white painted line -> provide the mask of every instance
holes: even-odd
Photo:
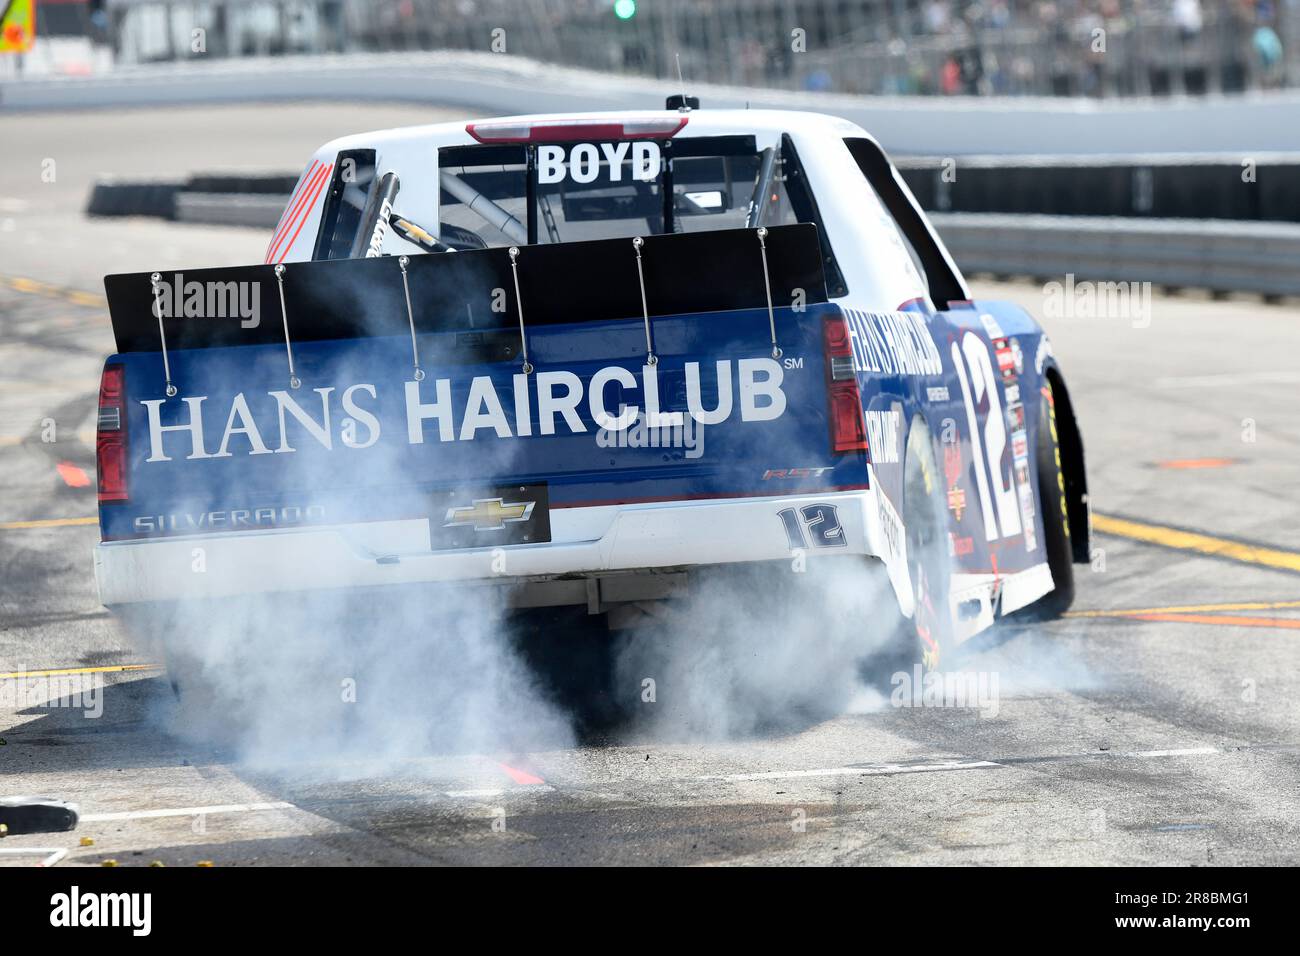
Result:
[[[207,806],[195,807],[85,814],[80,817],[81,822],[102,822],[119,820],[146,819],[208,815],[288,809],[293,809],[295,805],[285,802],[274,802]]]
[[[55,865],[68,855],[68,850],[64,848],[41,848],[32,847],[28,848],[0,848],[0,855],[16,857],[21,856],[43,856],[34,866],[40,868],[47,868]]]
[[[444,791],[444,796],[451,798],[481,798],[502,796],[508,794],[515,794],[523,792],[553,792],[555,787],[544,784],[525,784],[504,788],[493,788]]]
[[[952,760],[913,764],[882,764],[782,771],[773,771],[692,777],[690,781],[715,781],[736,782],[844,776],[876,776],[978,769],[1007,768],[1021,763],[1100,758],[1152,758],[1214,755],[1225,752],[1215,747],[1190,748],[1137,751],[1103,751],[1032,758],[1005,758],[1005,763],[993,760],[980,760],[962,761]]]
[[[1192,756],[1218,754],[1222,752],[1219,748],[1213,747],[1141,751],[1119,753],[1117,756],[1144,758],[1181,756]]]
[[[972,761],[948,761],[926,764],[890,764],[853,767],[842,767],[748,773],[695,777],[694,780],[717,780],[730,782],[844,776],[848,775],[867,776],[963,770],[1002,767],[998,763],[985,760]]]
[[[1271,383],[1280,384],[1300,382],[1300,372],[1293,370],[1280,370],[1236,373],[1219,373],[1194,376],[1174,376],[1157,378],[1154,383],[1157,387],[1168,388],[1200,388],[1259,383]]]

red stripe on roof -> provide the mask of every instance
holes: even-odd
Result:
[[[277,255],[286,252],[288,247],[283,245],[296,222],[301,229],[301,223],[308,215],[333,166],[321,165],[303,190],[278,238],[273,242],[267,258],[268,262],[275,260]]]
[[[295,202],[303,191],[305,187],[314,175],[319,165],[319,161],[313,160],[311,165],[300,179],[290,196],[285,208],[268,245],[264,262],[269,262],[272,248],[280,238],[285,228],[290,215],[290,210],[295,207]]]
[[[292,236],[280,251],[276,263],[282,262],[284,258],[292,247],[305,224],[308,220],[319,196],[328,180],[334,166],[332,164],[325,168],[324,173],[315,185],[299,219],[297,227]]]

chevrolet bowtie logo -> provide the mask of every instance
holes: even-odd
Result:
[[[447,512],[444,527],[451,527],[472,525],[477,530],[502,530],[506,522],[525,522],[531,517],[535,502],[505,503],[501,497],[491,499],[475,499],[471,507],[449,508]]]

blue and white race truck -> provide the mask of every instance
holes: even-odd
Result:
[[[508,118],[383,131],[339,139],[319,148],[304,171],[260,266],[106,277],[118,352],[106,360],[99,399],[97,579],[102,603],[117,611],[326,589],[482,587],[512,607],[578,606],[617,625],[624,610],[678,597],[717,567],[769,565],[788,574],[793,554],[881,581],[895,600],[856,628],[894,627],[927,664],[1012,611],[1058,615],[1073,598],[1072,563],[1087,560],[1089,523],[1082,443],[1061,372],[1042,328],[1017,305],[972,300],[965,281],[880,146],[858,126],[820,113],[695,110],[680,102],[663,111]],[[201,546],[205,573],[188,573]]]

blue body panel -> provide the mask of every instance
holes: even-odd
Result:
[[[869,482],[903,515],[903,458],[912,421],[926,421],[943,483],[954,571],[1012,573],[1045,561],[1034,451],[1046,372],[1053,364],[1038,324],[1017,305],[979,302],[941,312],[870,313],[831,304],[776,310],[782,414],[772,416],[760,395],[749,419],[743,414],[741,365],[748,362],[773,370],[767,312],[753,309],[653,319],[660,412],[687,411],[686,363],[699,363],[699,402],[706,411],[719,405],[718,363],[724,361],[733,410],[725,420],[696,430],[632,428],[643,443],[620,441],[619,432],[599,429],[588,401],[593,374],[616,368],[636,379],[631,389],[610,381],[602,390],[608,412],[617,415],[623,402],[646,409],[645,328],[638,320],[539,325],[527,331],[534,374],[527,379],[528,411],[521,418],[516,407],[519,360],[474,364],[440,362],[459,332],[421,335],[418,344],[427,378],[414,384],[410,338],[382,337],[299,343],[293,353],[302,388],[291,390],[285,348],[266,345],[175,351],[169,357],[179,395],[165,400],[162,355],[143,351],[109,358],[126,369],[129,501],[100,505],[104,540],[423,517],[439,492],[517,484],[546,484],[550,508],[743,496],[782,496],[865,488]],[[831,450],[823,322],[842,313],[849,321],[871,452],[835,455]],[[556,373],[572,373],[582,385],[575,430],[563,414],[541,415],[539,382]],[[443,442],[437,418],[417,423],[421,441],[411,441],[408,389],[419,403],[434,403],[442,380],[450,398],[452,440]],[[487,376],[502,412],[495,422],[463,432],[473,379]],[[163,427],[187,424],[198,407],[204,427],[200,458],[187,431],[161,433],[161,450],[170,460],[155,460],[149,416],[151,402]],[[289,411],[282,426],[280,392],[317,426],[317,434]],[[476,411],[494,411],[479,395]],[[544,434],[543,418],[554,422],[553,434]]]
[[[950,551],[954,571],[972,573],[1012,573],[1044,562],[1041,510],[1034,454],[1046,369],[1053,364],[1040,325],[1019,306],[1001,302],[973,302],[967,307],[917,315],[924,321],[942,363],[941,375],[916,375],[889,369],[858,371],[867,410],[902,407],[905,430],[919,415],[929,427],[947,508]],[[885,462],[880,452],[872,452],[877,491],[888,496],[902,514],[903,462]],[[977,391],[976,376],[984,378],[984,387]],[[853,310],[849,310],[852,324],[860,324]],[[907,437],[899,436],[900,449]]]
[[[248,529],[248,522],[230,523],[229,513],[273,509],[276,519],[252,523],[255,527],[384,520],[428,514],[430,491],[477,485],[546,482],[552,508],[590,504],[785,493],[865,484],[864,455],[831,456],[822,339],[823,316],[839,314],[835,305],[812,305],[801,311],[777,310],[778,337],[786,344],[779,371],[785,407],[779,416],[763,420],[770,397],[758,397],[750,420],[742,413],[741,365],[759,361],[765,368],[752,376],[763,382],[773,366],[767,312],[755,310],[656,318],[653,324],[660,412],[687,410],[686,363],[699,362],[699,402],[708,411],[719,403],[718,361],[726,362],[733,411],[724,421],[694,429],[641,429],[647,447],[629,447],[617,431],[598,429],[588,399],[593,373],[616,366],[635,378],[635,389],[610,381],[602,390],[608,415],[618,415],[622,402],[645,409],[645,330],[640,321],[540,325],[527,331],[534,373],[527,381],[529,427],[521,429],[515,405],[519,360],[480,364],[439,364],[457,332],[422,335],[418,343],[426,379],[414,384],[410,338],[388,337],[299,343],[292,352],[302,388],[291,390],[285,348],[254,346],[176,351],[169,356],[179,395],[165,400],[162,353],[126,353],[108,360],[125,366],[129,444],[129,501],[100,506],[104,539]],[[581,381],[582,399],[573,410],[582,428],[575,430],[562,414],[542,416],[538,382],[556,373],[572,373]],[[451,399],[453,440],[441,441],[440,419],[423,420],[420,443],[410,442],[407,390],[418,388],[418,402],[435,403],[442,379]],[[508,438],[485,423],[467,435],[462,431],[473,378],[490,376]],[[201,458],[188,431],[159,432],[158,441],[169,461],[154,460],[149,402],[163,428],[190,423],[196,406],[204,425]],[[329,448],[289,411],[282,432],[279,392],[287,394],[323,431],[327,407]],[[768,469],[823,468],[816,476],[765,480]],[[480,395],[474,409],[485,414],[495,409]],[[554,434],[543,434],[543,417],[554,422]],[[201,524],[214,513],[225,514],[207,528]]]

